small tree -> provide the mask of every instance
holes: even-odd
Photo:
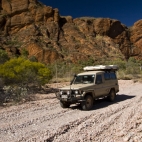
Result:
[[[21,85],[21,86],[25,84],[28,85],[33,83],[34,84],[43,85],[49,81],[52,77],[51,75],[51,71],[43,64],[38,62],[31,62],[31,61],[24,58],[18,57],[20,58],[17,58],[11,59],[4,64],[2,65],[0,65],[1,70],[0,71],[0,76],[4,79],[6,84],[10,85],[13,84],[17,84]]]
[[[33,90],[29,88],[33,85],[37,85],[41,87],[41,85],[45,85],[43,84],[50,82],[48,81],[52,78],[51,73],[51,72],[44,64],[37,62],[31,62],[31,61],[21,57],[17,58],[11,59],[10,60],[6,62],[2,65],[0,65],[0,76],[4,81],[5,85],[8,85],[10,86],[8,87],[5,86],[6,90],[6,96],[9,95],[10,97],[11,98],[15,100],[13,101],[19,101],[23,98],[27,98],[27,95],[32,93],[29,92],[33,91]]]

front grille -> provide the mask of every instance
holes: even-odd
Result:
[[[67,92],[63,91],[63,95],[67,95]]]
[[[74,95],[75,93],[75,91],[73,90],[69,90],[65,91],[66,90],[62,91],[62,95]],[[68,91],[70,91],[70,94],[68,94]]]
[[[71,90],[73,91],[70,93],[75,94],[75,90]]]

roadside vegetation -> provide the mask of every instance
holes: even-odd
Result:
[[[131,57],[128,61],[116,60],[109,61],[105,60],[99,60],[97,61],[92,58],[87,59],[89,60],[79,61],[75,62],[77,63],[73,63],[70,61],[57,61],[51,64],[47,65],[43,64],[32,58],[27,59],[27,56],[15,57],[9,58],[7,54],[4,50],[0,50],[0,104],[2,105],[5,103],[11,102],[16,103],[28,101],[33,100],[32,95],[42,90],[47,83],[54,83],[67,82],[71,81],[74,75],[80,72],[83,72],[83,67],[88,66],[101,65],[99,64],[107,65],[114,64],[119,66],[119,69],[117,73],[118,79],[132,80],[137,81],[141,81],[142,79],[142,61],[136,60],[135,58]]]
[[[0,100],[1,104],[5,103],[6,102],[19,102],[23,101],[30,100],[30,94],[31,96],[34,92],[34,90],[40,90],[42,89],[42,85],[44,85],[46,84],[51,80],[52,76],[51,72],[46,65],[39,62],[34,62],[27,59],[23,57],[17,57],[19,58],[14,57],[16,58],[9,59],[1,64],[0,65],[0,85],[1,89],[0,96]]]
[[[119,69],[117,72],[117,75],[118,79],[127,80],[141,81],[142,79],[142,61],[136,60],[135,58],[131,57],[128,61],[119,59],[114,60],[110,61],[103,61],[105,60],[99,61],[95,61],[91,58],[87,60],[81,61],[76,62],[78,63],[72,64],[74,63],[58,62],[53,63],[55,64],[50,65],[50,69],[52,70],[53,76],[52,82],[59,82],[70,81],[72,79],[73,75],[79,73],[79,72],[83,72],[83,67],[87,66],[104,65],[118,65]]]

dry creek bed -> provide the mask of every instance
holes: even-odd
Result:
[[[0,109],[0,142],[142,142],[142,84],[138,82],[134,83],[133,81],[129,80],[119,80],[120,90],[117,95],[116,99],[114,103],[107,102],[106,100],[97,100],[92,110],[90,111],[82,111],[79,106],[73,105],[67,109],[62,109],[60,106],[58,101],[53,93],[49,94],[44,94],[48,97],[42,100],[31,102],[26,103],[21,105],[13,106]]]

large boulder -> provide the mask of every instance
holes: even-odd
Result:
[[[44,17],[45,19],[43,20],[47,21],[48,18],[53,17],[54,12],[52,7],[48,6],[44,6]]]
[[[35,22],[39,22],[44,20],[44,12],[42,8],[38,8],[36,11],[36,13]]]
[[[52,62],[59,58],[66,60],[70,59],[74,62],[92,57],[96,60],[101,60],[101,58],[109,60],[110,59],[119,57],[120,53],[123,59],[123,55],[127,60],[130,56],[134,56],[141,59],[142,51],[142,19],[136,22],[132,28],[128,28],[119,21],[107,18],[103,18],[83,17],[73,19],[72,16],[60,16],[58,8],[53,8],[49,6],[45,6],[36,0],[0,0],[0,39],[2,42],[4,38],[8,43],[1,43],[2,48],[6,49],[9,53],[16,54],[24,48],[29,51],[29,56],[35,56],[40,61],[48,63]],[[119,53],[119,55],[116,54]]]
[[[125,28],[121,23],[121,22],[117,20],[113,20],[108,18],[97,18],[99,19],[95,19],[94,22],[94,29],[97,34],[103,35],[107,35],[112,38],[114,38],[121,34],[124,30],[125,32]]]
[[[32,43],[28,45],[27,48],[27,49],[29,53],[29,57],[33,57],[32,56],[36,57],[38,61],[46,63],[51,63],[60,58],[58,53],[55,51],[47,49],[44,49],[39,45],[35,43]]]
[[[11,14],[12,8],[11,9],[11,5],[9,1],[10,0],[3,0],[1,1],[2,5],[2,9],[4,10],[9,14]]]
[[[29,0],[11,0],[12,14],[18,14],[19,12],[23,12],[28,10],[29,2]]]
[[[60,18],[59,14],[59,10],[57,8],[55,9],[54,10],[54,20],[55,22],[59,22],[59,18]]]
[[[132,56],[136,56],[138,59],[142,59],[142,20],[138,20],[140,21],[135,22],[133,26],[132,26],[130,30],[131,32],[131,38],[130,36],[132,45],[131,48],[131,52]]]

